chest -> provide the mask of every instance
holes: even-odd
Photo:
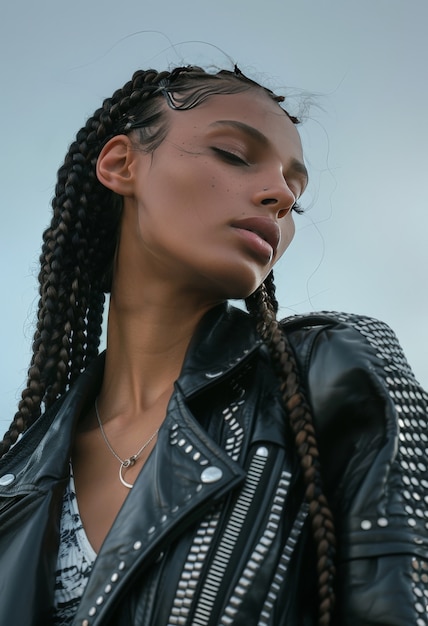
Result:
[[[76,496],[82,524],[89,541],[95,552],[99,552],[101,546],[115,519],[129,494],[138,475],[143,469],[149,455],[155,444],[154,440],[132,466],[127,468],[106,449],[102,441],[86,442],[85,451],[81,451],[73,460],[73,467]]]

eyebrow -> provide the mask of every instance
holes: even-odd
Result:
[[[212,123],[210,126],[226,126],[234,128],[241,131],[251,138],[253,139],[263,146],[267,146],[271,143],[264,134],[257,129],[245,123],[235,120],[220,120]],[[309,179],[308,171],[304,164],[300,160],[293,158],[290,164],[290,168],[304,177],[307,183]]]

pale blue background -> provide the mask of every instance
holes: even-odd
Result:
[[[35,278],[42,231],[49,219],[49,205],[55,182],[55,174],[76,131],[104,98],[124,83],[137,67],[162,67],[191,62],[229,66],[224,54],[203,43],[181,44],[187,41],[209,42],[227,52],[247,73],[279,90],[286,85],[292,93],[309,92],[317,102],[301,130],[312,180],[303,203],[308,209],[306,216],[298,218],[298,233],[277,274],[282,314],[323,309],[336,309],[368,314],[384,319],[395,329],[420,381],[428,387],[427,324],[428,207],[426,190],[427,180],[428,45],[427,41],[428,5],[426,0],[275,0],[157,1],[17,0],[4,5],[0,24],[1,136],[1,322],[0,331],[1,362],[0,425],[6,425],[13,415],[20,389],[25,381],[37,295]]]

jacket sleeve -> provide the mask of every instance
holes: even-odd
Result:
[[[369,318],[338,314],[318,331],[312,345],[307,370],[309,395],[320,440],[320,454],[327,493],[336,519],[338,543],[337,604],[334,626],[428,626],[428,397],[415,380],[394,334],[385,324]]]

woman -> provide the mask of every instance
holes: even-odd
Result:
[[[212,75],[188,66],[169,72],[141,71],[98,110],[78,133],[59,172],[51,224],[45,233],[41,259],[39,316],[28,382],[11,428],[4,437],[0,470],[0,550],[2,566],[0,624],[39,625],[258,624],[295,626],[316,624],[406,626],[427,624],[428,564],[427,525],[426,396],[420,391],[389,328],[370,319],[343,315],[311,315],[278,323],[272,269],[294,236],[293,213],[308,181],[295,119],[279,106],[282,99],[235,71]],[[106,353],[97,357],[105,291],[111,292]],[[233,298],[245,298],[249,315],[225,304]]]

